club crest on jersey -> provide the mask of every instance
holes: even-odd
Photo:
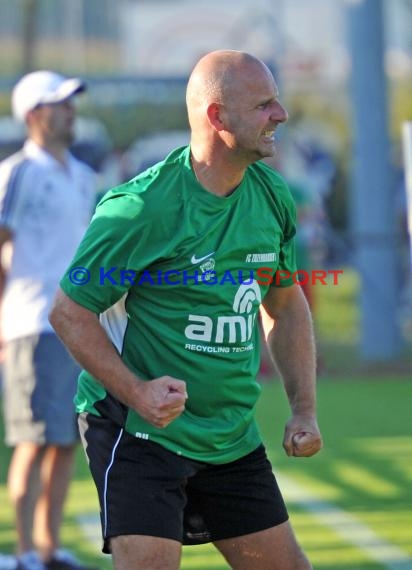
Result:
[[[206,262],[202,263],[199,267],[202,273],[210,272],[214,270],[215,266],[215,259],[211,258],[209,258]],[[208,274],[203,278],[206,280],[210,280],[212,276],[212,274]]]

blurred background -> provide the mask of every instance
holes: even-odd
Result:
[[[412,294],[404,147],[402,133],[412,116],[412,0],[109,0],[0,0],[0,27],[2,54],[0,71],[0,158],[19,146],[24,133],[10,117],[10,90],[18,78],[29,70],[48,68],[87,79],[89,91],[81,100],[75,152],[100,172],[101,191],[129,178],[188,140],[184,94],[187,77],[198,58],[211,49],[226,48],[250,51],[265,61],[274,72],[291,119],[280,132],[279,152],[273,165],[286,177],[298,201],[300,220],[299,241],[302,269],[344,269],[340,282],[358,300],[354,307],[343,307],[339,316],[330,311],[330,298],[340,286],[316,284],[309,292],[322,343],[349,344],[358,349],[349,363],[345,349],[341,346],[346,364],[357,362],[397,362],[410,352],[412,333]],[[330,361],[326,352],[321,366],[333,366],[339,354]]]
[[[278,154],[272,164],[286,178],[296,199],[299,219],[298,258],[300,270],[330,272],[323,282],[303,284],[314,315],[319,354],[320,398],[326,425],[346,410],[341,422],[366,427],[365,437],[375,437],[375,428],[385,440],[378,445],[383,460],[391,448],[411,463],[412,297],[411,241],[412,217],[412,0],[13,0],[0,0],[0,159],[21,146],[25,131],[10,118],[10,91],[17,80],[28,71],[47,68],[86,79],[89,89],[79,100],[80,116],[76,127],[77,140],[73,150],[99,173],[100,193],[129,178],[189,140],[185,103],[185,83],[196,60],[209,50],[225,48],[249,51],[266,62],[274,73],[290,119],[279,131]],[[320,554],[317,567],[366,570],[370,568],[411,569],[412,531],[404,538],[405,514],[402,507],[397,530],[384,531],[370,549],[389,548],[389,558],[370,562],[367,557],[353,563],[343,558],[325,561]],[[398,505],[411,504],[411,469],[403,462]],[[261,372],[262,380],[276,379],[276,372],[264,358]],[[323,490],[342,486],[343,466],[337,481],[324,482]],[[394,541],[408,552],[391,551],[386,541]],[[345,481],[366,480],[365,472],[356,472]],[[385,511],[395,508],[384,488]],[[207,568],[226,568],[208,558]],[[201,568],[200,562],[188,562],[185,568]],[[303,533],[305,544],[313,540]],[[328,393],[332,384],[338,392]],[[392,420],[384,412],[392,410]],[[354,535],[365,531],[358,527]]]

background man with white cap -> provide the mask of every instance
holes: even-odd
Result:
[[[1,341],[4,355],[3,388],[6,443],[14,448],[8,475],[8,490],[15,512],[17,539],[16,569],[21,570],[80,570],[84,567],[68,553],[59,549],[59,535],[64,503],[71,475],[75,448],[78,437],[72,400],[76,386],[78,368],[53,331],[47,317],[58,282],[73,254],[87,226],[95,199],[95,175],[91,169],[74,158],[68,150],[73,141],[75,113],[73,97],[86,89],[81,79],[69,79],[50,71],[37,71],[26,75],[16,85],[12,94],[12,107],[15,118],[26,123],[28,136],[23,148],[0,164],[0,251]]]

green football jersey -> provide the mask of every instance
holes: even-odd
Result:
[[[101,201],[72,263],[61,282],[61,286],[67,295],[79,304],[100,315],[100,321],[125,363],[142,379],[147,380],[166,375],[185,380],[188,396],[184,413],[163,429],[154,427],[130,409],[124,415],[124,429],[134,436],[151,440],[178,454],[203,462],[222,463],[232,461],[254,450],[261,441],[254,415],[260,387],[256,379],[260,362],[258,318],[259,305],[270,286],[290,286],[293,282],[290,276],[296,271],[294,246],[295,220],[294,202],[284,181],[273,169],[260,162],[249,166],[241,183],[230,196],[219,197],[207,191],[198,183],[190,164],[190,147],[174,150],[166,159],[130,181],[108,192]],[[75,403],[78,412],[88,412],[98,415],[105,401],[113,400],[101,384],[84,370],[80,376]],[[83,268],[87,270],[88,279],[76,282]]]

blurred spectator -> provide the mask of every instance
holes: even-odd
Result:
[[[1,313],[1,339],[4,350],[4,414],[7,445],[14,447],[8,475],[8,492],[14,508],[17,537],[16,570],[80,570],[85,568],[68,553],[59,549],[59,535],[64,503],[72,471],[75,447],[78,437],[72,400],[76,389],[78,367],[54,333],[47,317],[58,281],[78,245],[88,223],[95,198],[95,175],[90,168],[76,159],[68,150],[73,141],[75,113],[73,97],[86,88],[80,79],[68,79],[49,71],[37,71],[24,76],[13,89],[12,99],[13,115],[27,126],[28,137],[22,149],[0,163],[0,246],[1,252],[0,291],[2,300]]]

